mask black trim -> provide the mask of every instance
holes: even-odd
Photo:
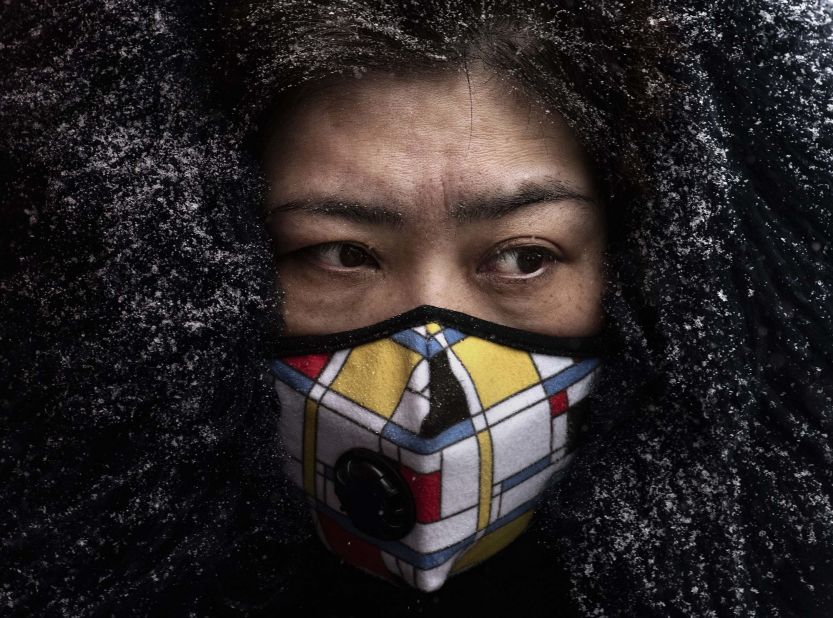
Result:
[[[602,336],[565,337],[545,335],[509,327],[477,318],[463,313],[428,305],[423,305],[375,324],[352,330],[320,335],[282,336],[273,338],[267,345],[270,357],[339,351],[388,337],[398,332],[433,321],[459,330],[463,333],[529,352],[565,356],[602,356],[609,347]]]

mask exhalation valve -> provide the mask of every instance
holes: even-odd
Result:
[[[347,451],[339,457],[334,468],[335,484],[335,491],[341,503],[341,508],[349,517],[354,526],[359,530],[379,539],[388,540],[400,539],[409,533],[415,524],[415,508],[410,490],[394,464],[380,454],[361,447]]]

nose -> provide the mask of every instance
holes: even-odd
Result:
[[[422,305],[429,305],[475,315],[479,314],[475,291],[472,287],[464,268],[453,257],[444,255],[440,250],[423,256],[410,276],[405,278],[404,284],[401,289],[400,297],[404,304],[403,311]]]

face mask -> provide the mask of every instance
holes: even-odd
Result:
[[[598,337],[548,337],[505,327],[436,307],[422,307],[370,327],[332,335],[279,338],[275,345],[281,356],[271,361],[271,371],[281,407],[280,432],[291,458],[286,464],[289,477],[308,494],[318,534],[329,549],[354,565],[382,577],[428,591],[439,589],[447,578],[491,556],[514,540],[528,526],[536,500],[547,486],[562,475],[576,445],[586,411],[585,398],[600,367]]]

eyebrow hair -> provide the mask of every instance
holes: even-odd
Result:
[[[304,200],[292,201],[276,205],[269,208],[265,215],[266,219],[275,212],[303,211],[308,213],[325,215],[339,218],[356,223],[378,225],[396,228],[401,228],[404,222],[404,217],[401,212],[385,206],[332,199],[322,200]]]
[[[597,201],[589,196],[578,192],[559,180],[549,179],[543,183],[530,181],[522,183],[517,190],[508,195],[488,194],[470,201],[458,203],[452,206],[449,211],[452,218],[458,223],[474,221],[498,219],[516,210],[542,203],[549,202],[574,201],[584,207],[599,205]]]
[[[487,193],[472,200],[451,205],[448,211],[451,218],[458,224],[474,221],[498,219],[517,210],[542,203],[572,200],[582,206],[598,205],[592,197],[577,192],[558,179],[549,179],[543,182],[524,182],[513,192],[509,194]],[[265,220],[274,213],[298,211],[335,217],[355,223],[377,225],[401,229],[408,219],[402,212],[383,205],[342,200],[331,198],[318,199],[297,200],[270,206],[264,216]]]

